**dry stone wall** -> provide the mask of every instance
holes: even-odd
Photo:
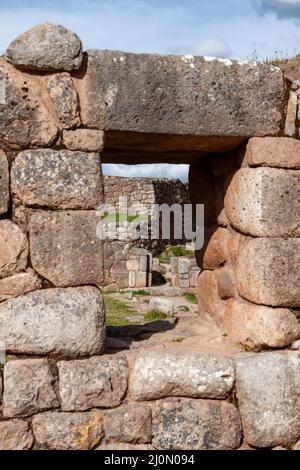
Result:
[[[108,51],[91,51],[84,55],[80,38],[59,25],[45,24],[33,28],[12,42],[0,64],[0,348],[6,351],[8,360],[0,368],[0,450],[51,449],[79,450],[94,449],[193,449],[276,448],[298,449],[300,437],[300,405],[299,300],[299,141],[284,136],[289,85],[285,80],[283,70],[272,65],[203,58],[127,54]],[[190,186],[193,203],[205,203],[206,243],[197,260],[201,272],[198,283],[200,304],[234,337],[249,348],[269,348],[267,352],[247,353],[231,358],[197,352],[156,350],[139,353],[122,352],[111,356],[105,355],[105,309],[101,288],[116,266],[125,266],[131,272],[144,275],[145,256],[119,260],[119,247],[107,242],[104,246],[97,236],[97,208],[104,199],[104,188],[101,166],[102,162],[155,162],[191,163]],[[112,255],[116,264],[104,270],[104,264]],[[243,146],[250,137],[246,152]]]

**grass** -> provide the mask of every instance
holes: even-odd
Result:
[[[184,298],[189,302],[195,304],[199,303],[198,302],[197,296],[193,293],[189,292],[185,292],[183,295]]]
[[[158,310],[151,310],[145,315],[145,319],[147,322],[151,322],[155,321],[164,320],[168,318],[168,317],[165,313]]]
[[[165,250],[158,258],[158,259],[161,264],[170,264],[171,258],[172,257],[189,257],[193,258],[195,255],[194,251],[190,250],[187,250],[184,246],[180,245],[176,245],[174,246],[168,246]]]
[[[127,317],[138,314],[134,309],[125,303],[105,295],[106,319],[106,324],[109,326],[124,326],[129,324]]]
[[[150,296],[150,293],[144,290],[135,290],[137,291],[132,291],[132,294],[135,296]]]

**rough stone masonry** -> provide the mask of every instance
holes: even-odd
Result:
[[[136,449],[205,449],[274,448],[299,449],[300,443],[300,237],[300,154],[297,81],[300,71],[293,61],[282,68],[268,64],[186,56],[139,55],[108,51],[83,51],[81,39],[63,26],[48,23],[36,26],[13,41],[0,61],[0,343],[10,359],[0,370],[0,450],[59,449],[69,450]],[[113,251],[115,265],[118,270],[118,247],[102,243],[96,235],[97,208],[104,198],[101,162],[119,163],[166,162],[191,164],[189,185],[193,203],[205,204],[205,247],[196,255],[199,269],[198,289],[200,308],[210,314],[230,336],[252,351],[232,357],[181,350],[128,354],[127,350],[111,356],[105,354],[105,309],[101,291],[106,282],[104,260]],[[138,261],[133,257],[130,262],[133,272]]]

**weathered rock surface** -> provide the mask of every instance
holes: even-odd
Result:
[[[107,358],[108,359],[96,357],[87,360],[75,361],[63,361],[58,363],[59,377],[59,392],[63,411],[83,411],[95,407],[100,407],[107,408],[119,406],[127,390],[128,374],[127,362],[125,357]]]
[[[81,125],[79,103],[77,93],[71,76],[67,73],[62,73],[50,76],[47,81],[47,88],[55,107],[58,118],[61,124],[61,127],[65,129],[72,129]]]
[[[167,315],[171,315],[175,313],[176,307],[175,303],[171,300],[158,297],[152,297],[150,300],[149,305],[149,309],[151,310],[155,310],[160,311],[166,314]]]
[[[141,451],[145,450],[147,451],[151,451],[155,450],[154,447],[149,444],[139,444],[119,443],[107,443],[103,442],[96,450],[99,451],[103,450],[102,451],[106,450],[109,451],[113,450],[118,451]]]
[[[103,418],[101,412],[97,410],[85,413],[77,413],[49,412],[34,416],[32,423],[33,427],[33,431],[38,445],[50,450],[90,450],[96,447],[100,442],[104,434]]]
[[[35,292],[4,302],[0,304],[0,341],[4,342],[7,353],[64,356],[71,357],[84,356],[101,353],[104,346],[104,331],[105,309],[100,291],[93,287],[79,287],[81,288],[58,289],[49,289]]]
[[[0,302],[13,298],[18,297],[25,294],[42,288],[42,282],[41,280],[32,269],[27,269],[27,272],[17,274],[0,280]]]
[[[221,299],[219,295],[217,271],[207,271],[202,272],[198,278],[197,288],[199,308],[200,310],[208,313],[215,318],[218,323],[222,323],[223,319],[227,306],[227,301]]]
[[[249,140],[247,147],[246,157],[247,161],[250,166],[262,166],[282,168],[293,169],[300,169],[300,142],[296,139],[285,137],[275,137],[277,138],[267,137],[262,138],[256,137]]]
[[[9,199],[10,198],[9,193],[9,170],[8,161],[6,156],[4,152],[0,150],[0,215],[5,213],[8,211]]]
[[[0,279],[4,278],[26,269],[28,254],[28,242],[26,237],[17,225],[9,220],[0,220]]]
[[[113,441],[140,444],[146,444],[151,442],[152,434],[151,424],[152,414],[151,409],[149,406],[137,404],[124,405],[114,410],[110,410],[105,413],[105,438]]]
[[[206,400],[170,399],[164,401],[158,402],[153,409],[153,420],[152,424],[153,436],[152,443],[156,449],[176,450],[233,450],[238,448],[241,442],[241,425],[238,410],[232,405],[225,402]]]
[[[219,268],[225,264],[229,257],[227,246],[229,242],[229,235],[227,229],[223,228],[217,228],[211,232],[207,234],[206,242],[203,251],[203,258],[202,265],[203,269],[213,270]]]
[[[100,285],[102,280],[103,272],[103,242],[97,236],[97,225],[100,220],[95,211],[77,211],[51,212],[41,211],[36,213],[31,217],[30,226],[30,248],[32,265],[37,272],[56,286],[62,287],[93,284]]]
[[[231,224],[237,229],[242,232],[253,236],[264,237],[299,237],[300,233],[299,210],[300,182],[300,171],[287,170],[271,168],[242,168],[234,176],[226,194],[225,201],[225,207],[227,216]]]
[[[271,352],[273,353],[253,354],[245,355],[236,359],[237,377],[237,392],[245,439],[249,445],[265,448],[280,445],[289,446],[295,443],[300,437],[300,353],[296,352]]]
[[[57,151],[49,149],[42,150],[31,150],[25,151],[19,154],[13,163],[11,174],[11,188],[13,196],[16,202],[29,206],[40,207],[46,207],[52,209],[96,209],[103,199],[103,194],[101,164],[99,154],[78,152],[62,151]]]
[[[283,96],[283,74],[279,68],[263,64],[241,64],[235,61],[208,60],[200,57],[141,55],[112,51],[89,51],[86,77],[76,80],[81,104],[81,115],[84,126],[99,129],[145,133],[201,136],[205,136],[202,142],[198,138],[195,150],[220,150],[220,145],[226,146],[226,137],[230,138],[233,148],[247,136],[277,135],[280,131],[281,111]],[[144,141],[142,135],[143,149],[150,149],[154,142],[152,138]],[[167,136],[163,136],[164,150],[168,150]],[[184,142],[185,146],[193,147],[193,139]]]
[[[13,419],[15,420],[4,421],[0,422],[0,451],[15,451],[28,450],[32,447],[33,443],[33,438],[32,433],[30,429],[29,423],[23,420]]]
[[[252,348],[278,348],[287,346],[300,337],[300,324],[292,310],[281,308],[273,308],[252,304],[248,302],[233,300],[228,306],[224,318],[224,327],[226,331],[232,339]]]
[[[5,418],[10,417],[29,416],[35,413],[59,407],[59,403],[53,387],[54,382],[54,378],[51,372],[47,359],[29,359],[27,360],[19,360],[9,361],[4,368],[4,384],[3,407],[3,414]]]
[[[25,32],[19,35],[9,46],[5,55],[7,60],[12,63],[15,67],[26,70],[39,71],[70,71],[77,70],[81,65],[83,57],[81,41],[77,35],[62,26],[50,22],[37,25]]]
[[[84,129],[77,129],[73,130],[63,130],[63,142],[66,148],[73,151],[96,152],[102,152],[104,147],[104,133],[102,130]]]
[[[0,107],[0,139],[3,145],[9,149],[18,149],[42,147],[50,147],[55,141],[58,135],[58,131],[54,116],[51,113],[51,105],[50,100],[40,82],[39,78],[29,74],[23,73],[15,69],[2,58],[0,58],[0,69],[2,69],[5,77],[5,99],[3,103]]]
[[[240,295],[251,302],[265,305],[283,307],[300,307],[300,239],[267,238],[251,239],[246,238],[240,248],[236,269],[237,282]]]
[[[130,375],[130,383],[129,388],[131,397],[137,400],[150,400],[173,396],[184,396],[198,398],[226,398],[234,386],[235,374],[233,361],[224,357],[213,355],[209,355],[198,353],[177,353],[153,352],[150,354],[143,354],[136,357],[132,371]]]

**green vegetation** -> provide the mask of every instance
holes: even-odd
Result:
[[[193,258],[195,255],[194,251],[185,249],[185,246],[180,245],[176,245],[174,246],[168,246],[165,250],[158,258],[160,263],[163,264],[170,264],[171,257],[189,257]]]
[[[131,306],[130,306],[125,303],[110,297],[105,294],[104,299],[105,299],[106,313],[106,324],[109,326],[123,326],[129,324],[127,317],[138,314]]]
[[[147,322],[151,322],[160,320],[164,320],[168,318],[168,317],[165,313],[158,310],[151,310],[145,315],[145,319]]]
[[[101,218],[106,224],[110,223],[131,222],[129,223],[136,221],[144,221],[149,220],[149,218],[148,214],[138,214],[130,215],[125,213],[113,212],[110,213],[106,211],[101,217]]]
[[[150,296],[150,293],[146,291],[141,289],[141,290],[132,291],[132,294],[135,296]]]
[[[195,304],[199,303],[198,302],[197,296],[193,293],[189,292],[185,292],[183,295],[186,300],[191,303]]]

